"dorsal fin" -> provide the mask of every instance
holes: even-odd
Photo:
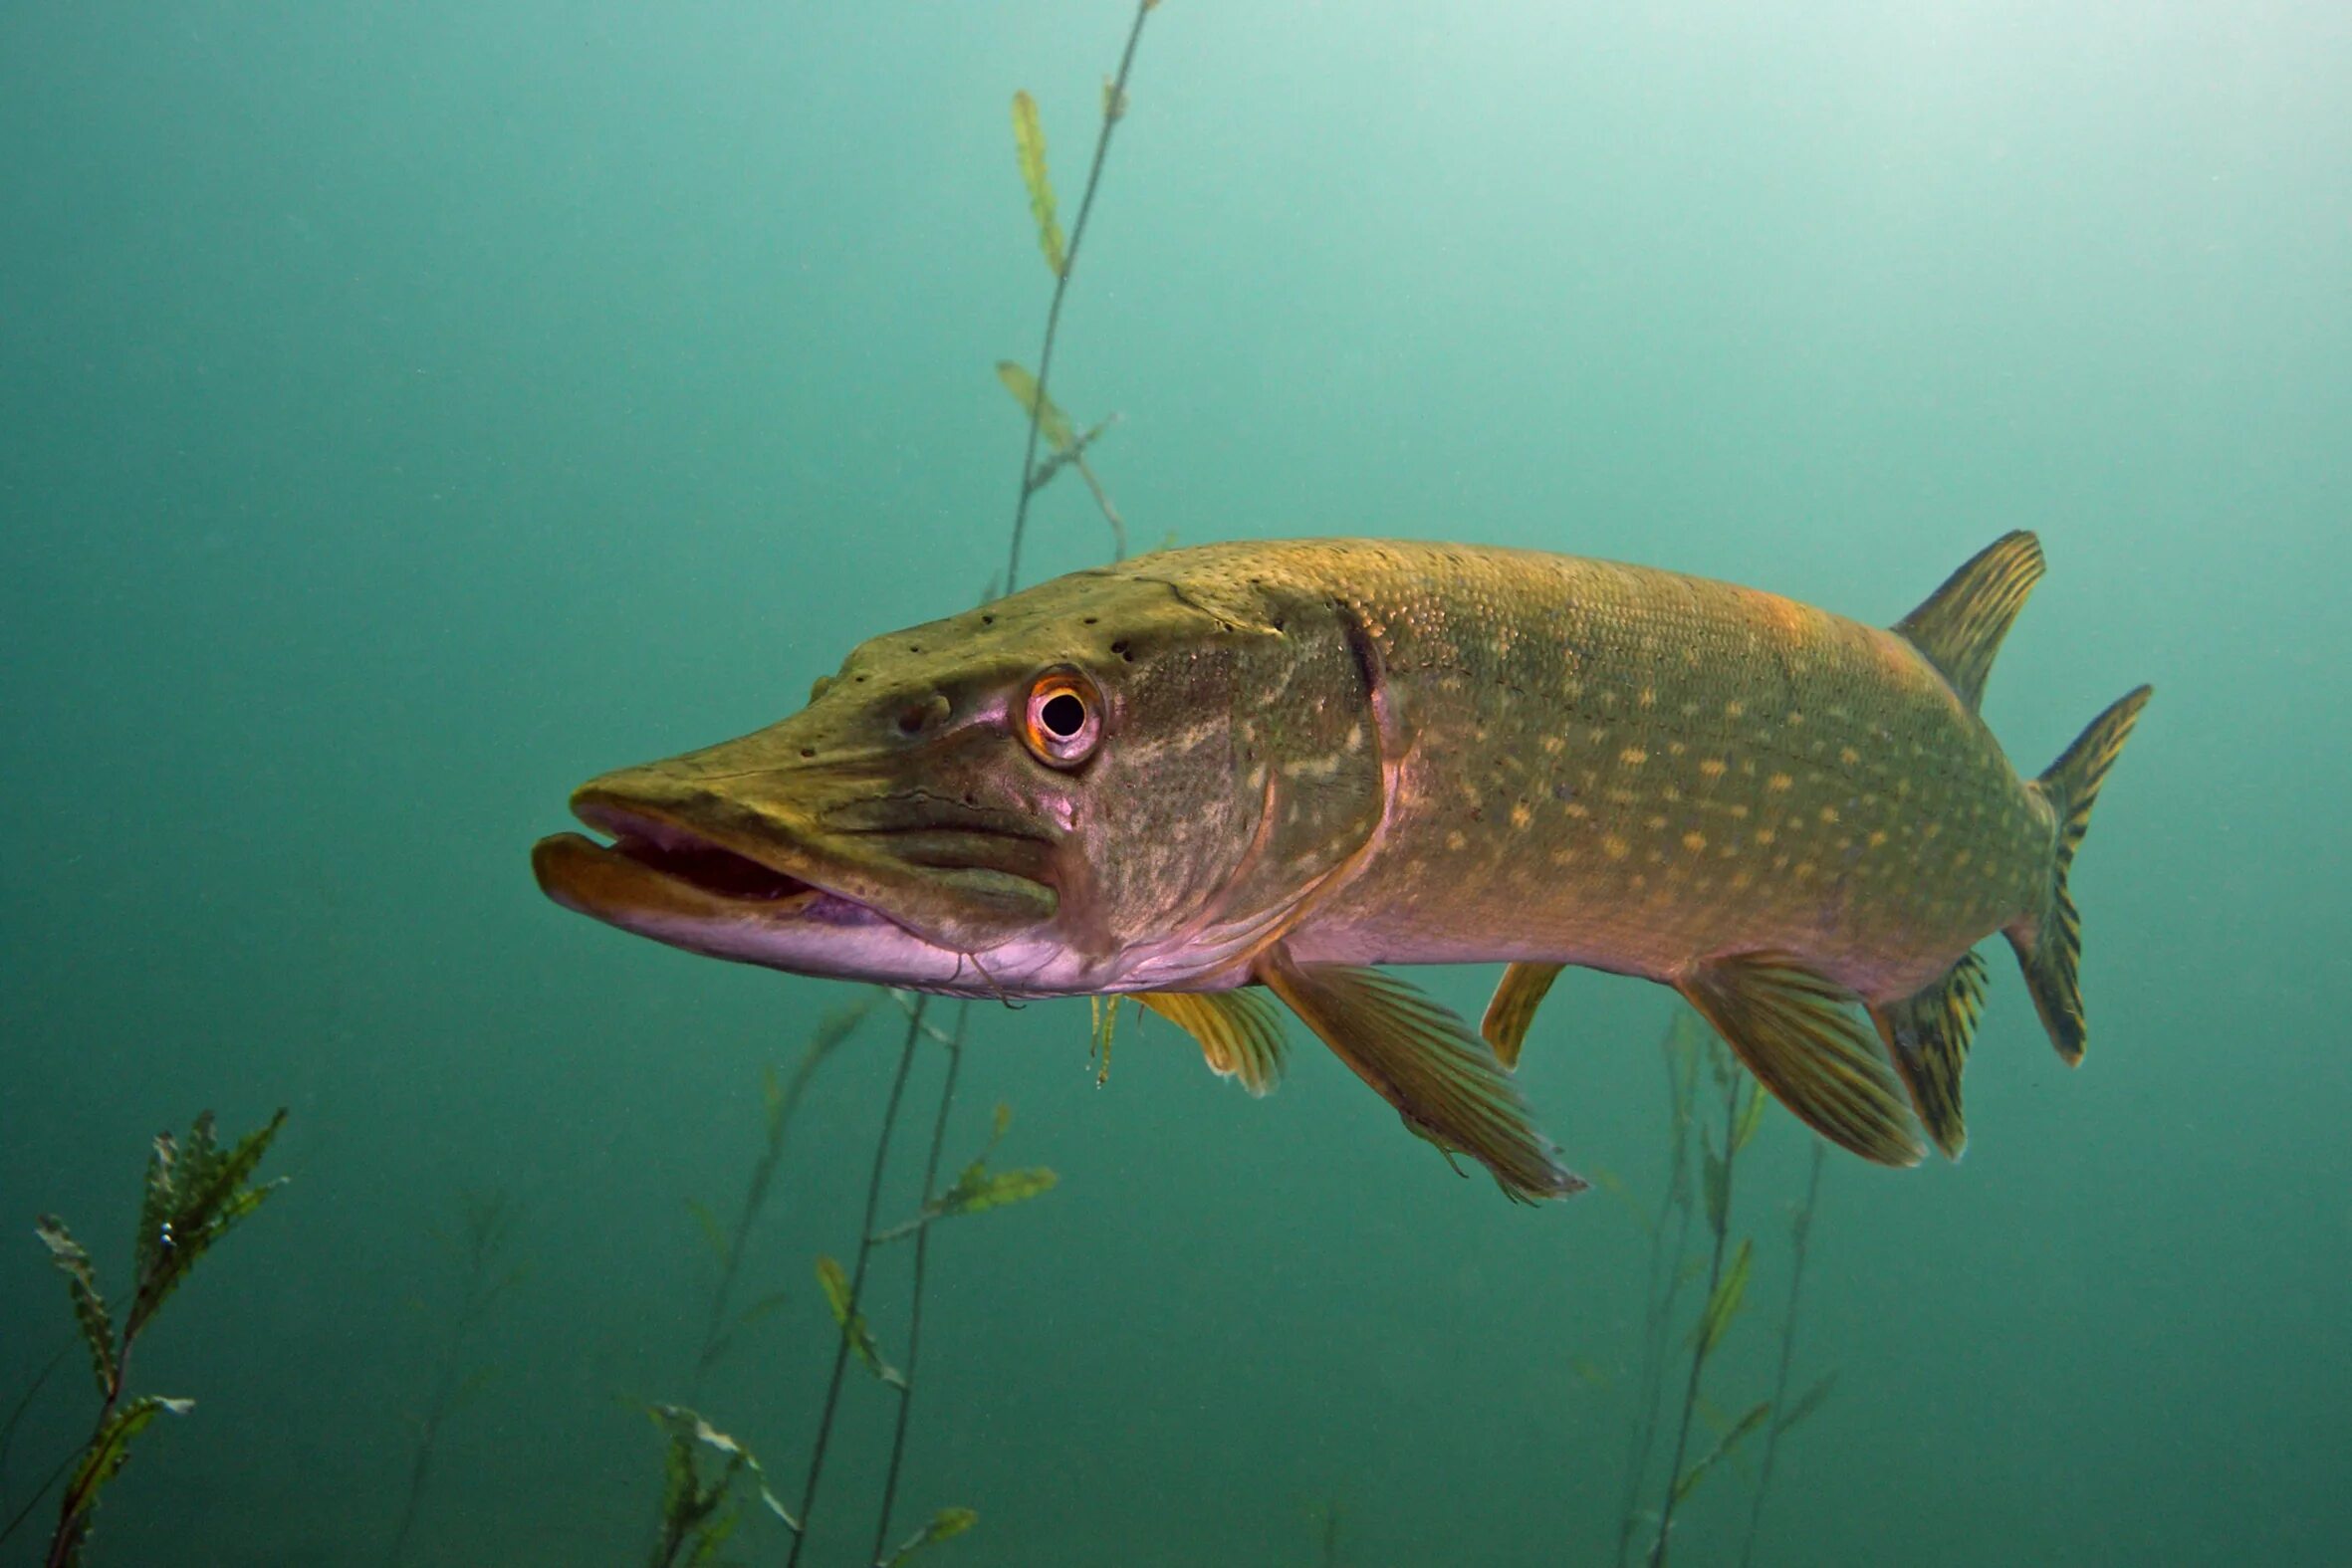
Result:
[[[1977,710],[1996,653],[2034,584],[2043,574],[2044,560],[2034,534],[2015,530],[2001,537],[1955,571],[1931,596],[1892,628],[1916,646],[1947,679],[1971,711]]]

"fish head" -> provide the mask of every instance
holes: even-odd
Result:
[[[1331,832],[1358,844],[1369,830],[1363,800],[1379,788],[1372,748],[1345,755],[1351,664],[1336,640],[1337,663],[1285,657],[1290,632],[1251,601],[1224,602],[1133,569],[1075,573],[956,616],[867,640],[789,719],[733,741],[592,779],[572,795],[574,814],[606,841],[573,832],[542,839],[533,855],[541,888],[559,904],[671,946],[775,969],[982,996],[1052,995],[1142,987],[1145,979],[1210,971],[1268,926],[1334,857]],[[1309,810],[1275,783],[1304,759],[1317,807]],[[1322,691],[1308,665],[1334,677]],[[1333,784],[1343,762],[1354,786]]]

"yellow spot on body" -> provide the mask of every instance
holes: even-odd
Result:
[[[1727,770],[1724,760],[1714,758],[1702,760],[1700,767],[1701,774],[1710,780],[1722,777]]]
[[[1845,747],[1840,750],[1839,756],[1842,763],[1848,766],[1857,765],[1860,761],[1860,754],[1851,747]]]
[[[1628,747],[1620,752],[1620,762],[1628,766],[1643,766],[1648,760],[1648,754],[1646,750],[1636,747]]]
[[[1464,833],[1459,830],[1452,830],[1447,834],[1446,841],[1447,847],[1451,850],[1459,851],[1465,847],[1467,841]]]
[[[1644,709],[1653,708],[1656,704],[1656,694],[1654,688],[1644,686],[1639,692],[1637,701],[1639,706]]]
[[[1792,875],[1799,880],[1809,879],[1814,873],[1815,867],[1810,861],[1801,861],[1796,863],[1792,869]]]
[[[1734,890],[1745,890],[1752,884],[1753,878],[1751,873],[1745,870],[1741,870],[1734,873],[1730,879],[1729,886]]]
[[[1565,743],[1563,738],[1559,736],[1546,736],[1542,742],[1542,750],[1548,755],[1557,755],[1564,747]]]
[[[1735,720],[1744,716],[1746,711],[1744,703],[1736,699],[1727,703],[1724,710],[1726,717]]]
[[[1662,814],[1651,814],[1645,818],[1645,825],[1652,831],[1662,831],[1667,825],[1667,818]]]
[[[1564,807],[1564,811],[1567,816],[1573,819],[1582,819],[1590,816],[1589,808],[1578,802],[1570,801]]]
[[[1705,849],[1707,842],[1705,835],[1701,831],[1694,830],[1686,832],[1683,836],[1682,841],[1687,850],[1698,852]]]
[[[1525,829],[1532,821],[1532,813],[1525,803],[1515,803],[1511,810],[1511,819],[1515,828]]]
[[[1826,824],[1835,824],[1839,819],[1838,809],[1832,805],[1823,805],[1818,812],[1820,821]]]
[[[1775,792],[1786,791],[1793,786],[1793,779],[1785,773],[1775,773],[1770,776],[1766,783],[1767,789]]]
[[[1868,836],[1867,843],[1869,847],[1874,848],[1882,846],[1888,841],[1888,834],[1883,830],[1874,830]]]
[[[1624,839],[1614,834],[1608,834],[1603,837],[1601,846],[1605,855],[1612,860],[1622,860],[1629,852],[1629,846]]]
[[[1767,827],[1757,829],[1754,835],[1754,841],[1760,845],[1769,845],[1774,841],[1776,834],[1774,829]]]

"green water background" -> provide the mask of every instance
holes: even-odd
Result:
[[[544,904],[524,858],[582,777],[779,718],[860,636],[961,608],[1002,563],[1022,428],[990,367],[1034,356],[1048,289],[1013,164],[1006,101],[1037,93],[1067,204],[1127,15],[1117,3],[11,5],[0,18],[0,1396],[12,1397],[69,1331],[30,1218],[62,1211],[118,1281],[144,1140],[210,1104],[234,1127],[294,1108],[273,1165],[296,1180],[173,1303],[135,1372],[198,1411],[148,1438],[102,1513],[96,1563],[375,1564],[455,1282],[442,1229],[461,1189],[509,1193],[530,1273],[472,1354],[496,1379],[447,1429],[418,1562],[630,1563],[649,1539],[658,1446],[632,1405],[683,1394],[710,1270],[684,1201],[731,1204],[760,1133],[758,1076],[840,991],[659,950]],[[1164,5],[1152,20],[1053,383],[1077,418],[1123,413],[1098,462],[1142,542],[1366,532],[1558,548],[1747,580],[1884,623],[2000,530],[2040,529],[2052,570],[2001,656],[1988,714],[2028,771],[2134,682],[2159,686],[2079,864],[2093,1047],[2079,1073],[2056,1062],[1999,949],[1960,1167],[1830,1167],[1796,1364],[1841,1383],[1783,1451],[1759,1560],[1781,1564],[2326,1563],[2352,1560],[2342,1476],[2352,1380],[2343,588],[2352,557],[2352,10],[2338,4]],[[903,1513],[970,1503],[984,1522],[940,1559],[979,1565],[1310,1564],[1331,1502],[1348,1565],[1604,1562],[1614,1529],[1644,1256],[1633,1211],[1602,1193],[1531,1213],[1459,1180],[1309,1040],[1279,1095],[1251,1102],[1164,1028],[1128,1036],[1096,1090],[1081,1004],[977,1009],[950,1157],[977,1145],[996,1100],[1019,1109],[1006,1158],[1062,1172],[1049,1199],[942,1231]],[[883,1024],[834,1059],[814,1089],[749,1282],[793,1297],[701,1402],[796,1486],[831,1339],[808,1259],[846,1248],[894,1047]],[[1538,1020],[1523,1077],[1571,1163],[1656,1197],[1664,992],[1579,974]],[[1756,1301],[1709,1380],[1727,1411],[1766,1392],[1803,1141],[1775,1112],[1742,1175],[1736,1224],[1761,1236]],[[866,1536],[885,1406],[854,1383],[811,1561],[852,1563]],[[87,1428],[87,1384],[69,1362],[17,1438],[10,1498]],[[1105,541],[1068,482],[1039,506],[1028,575],[1091,563]],[[1726,1468],[1693,1499],[1676,1561],[1727,1560],[1751,1480]],[[903,1257],[877,1272],[876,1327],[901,1333]],[[1430,977],[1473,1010],[1491,972]]]

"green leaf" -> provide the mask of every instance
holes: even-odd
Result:
[[[143,1189],[140,1217],[134,1242],[134,1278],[143,1279],[150,1274],[168,1223],[177,1206],[178,1145],[167,1130],[154,1138]]]
[[[65,1509],[54,1539],[63,1545],[62,1555],[53,1555],[50,1561],[70,1565],[79,1563],[81,1548],[87,1539],[100,1493],[127,1463],[129,1444],[161,1414],[184,1416],[194,1408],[194,1400],[142,1396],[119,1405],[94,1435],[67,1483]]]
[[[198,1116],[185,1143],[174,1148],[167,1135],[156,1140],[136,1247],[140,1270],[121,1330],[126,1340],[134,1338],[208,1249],[283,1185],[283,1179],[256,1187],[246,1185],[288,1114],[281,1108],[267,1124],[224,1152],[215,1140],[211,1113]]]
[[[761,1503],[798,1535],[800,1526],[770,1488],[762,1465],[746,1446],[712,1426],[695,1411],[678,1405],[648,1406],[647,1414],[669,1440],[664,1456],[661,1547],[653,1560],[664,1565],[682,1560],[688,1564],[713,1562],[719,1549],[736,1532],[740,1519],[730,1500],[735,1483],[745,1472],[751,1476]],[[696,1458],[704,1450],[720,1456],[716,1472],[706,1481]]]
[[[763,1064],[761,1085],[768,1136],[772,1142],[782,1131],[788,1106],[785,1084],[773,1063]]]
[[[978,1514],[973,1509],[957,1507],[939,1510],[923,1528],[903,1541],[877,1567],[892,1568],[910,1556],[930,1546],[962,1534],[971,1529],[978,1521]]]
[[[727,1262],[730,1248],[728,1236],[710,1210],[699,1201],[691,1198],[686,1201],[686,1205],[706,1242],[722,1266]]]
[[[1810,1386],[1775,1424],[1775,1433],[1783,1435],[1816,1412],[1828,1397],[1836,1381],[1837,1375],[1833,1370]]]
[[[1767,1097],[1760,1086],[1753,1086],[1733,1136],[1732,1148],[1735,1153],[1745,1148],[1761,1124]]]
[[[1041,399],[1041,390],[1035,377],[1017,362],[1006,360],[998,363],[997,372],[1001,381],[1024,411],[1038,421],[1040,431],[1049,445],[1058,451],[1069,451],[1076,445],[1076,436],[1069,418],[1048,397]]]
[[[1730,1198],[1731,1163],[1717,1155],[1712,1139],[1703,1131],[1704,1190],[1707,1216],[1711,1232],[1720,1235],[1725,1232]]]
[[[1682,1502],[1712,1468],[1766,1420],[1771,1408],[1767,1401],[1754,1407],[1705,1455],[1695,1461],[1676,1481],[1673,1488],[1672,1499],[1675,1504]]]
[[[817,1273],[829,1308],[851,1351],[865,1367],[884,1383],[903,1389],[907,1386],[904,1376],[882,1358],[878,1344],[862,1314],[855,1312],[850,1285],[840,1263],[827,1255],[817,1260]]]
[[[100,1395],[104,1399],[114,1388],[114,1328],[86,1249],[71,1234],[62,1221],[53,1216],[40,1216],[35,1231],[50,1251],[54,1264],[66,1275],[77,1321],[88,1349]]]
[[[1066,252],[1063,236],[1058,222],[1056,197],[1049,178],[1046,141],[1037,105],[1031,94],[1024,91],[1016,93],[1012,107],[1012,118],[1021,172],[1038,232],[1041,250],[1051,271],[1058,279],[1066,269]]]
[[[937,1218],[974,1214],[1032,1200],[1056,1188],[1058,1176],[1052,1168],[1040,1167],[989,1173],[976,1162],[963,1173],[956,1184],[931,1205],[930,1213]]]
[[[1704,1309],[1695,1333],[1697,1355],[1703,1359],[1717,1346],[1744,1303],[1753,1261],[1753,1240],[1743,1239],[1731,1268],[1721,1277]]]

